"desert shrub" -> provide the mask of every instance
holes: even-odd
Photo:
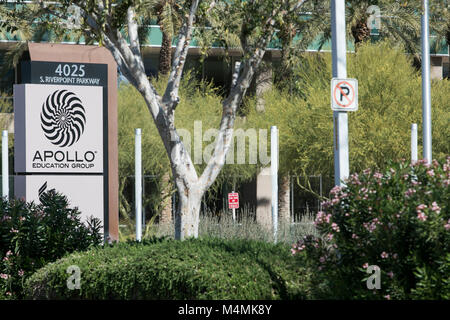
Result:
[[[303,268],[298,268],[300,257],[292,256],[287,245],[242,240],[192,239],[181,241],[159,238],[154,238],[140,243],[121,243],[103,248],[95,248],[83,253],[74,253],[44,267],[29,278],[26,283],[27,297],[35,299],[297,299],[306,298],[308,293],[307,284],[308,277]],[[80,290],[69,290],[66,283],[69,276],[66,271],[72,265],[79,266],[81,273]]]
[[[375,170],[366,170],[360,174],[352,174],[343,188],[335,187],[331,193],[332,199],[324,203],[324,211],[318,213],[315,223],[322,238],[307,237],[294,245],[293,252],[307,256],[316,275],[317,286],[319,295],[335,298],[374,299],[448,299],[450,292],[450,157],[445,161],[428,164],[421,161],[412,165],[402,162],[394,165],[382,173]],[[381,289],[368,290],[366,281],[372,274],[367,271],[370,265],[379,267],[381,276]]]
[[[199,226],[199,238],[212,237],[227,240],[237,239],[273,242],[273,233],[271,229],[258,223],[254,218],[254,211],[244,207],[241,212],[236,221],[233,221],[231,214],[225,211],[213,212],[209,212],[200,215]],[[313,235],[317,234],[315,226],[313,225],[314,215],[305,216],[298,223],[292,224],[286,224],[280,223],[277,238],[277,242],[291,244],[306,235]],[[174,222],[163,224],[156,224],[147,228],[147,233],[143,237],[149,238],[153,236],[160,237],[165,237],[174,239]],[[133,238],[134,234],[129,236],[129,240]]]
[[[51,190],[41,196],[41,204],[27,203],[21,200],[15,199],[8,201],[4,198],[0,200],[0,298],[21,298],[24,279],[50,261],[54,261],[68,253],[75,251],[85,250],[92,245],[99,244],[102,240],[99,221],[94,218],[89,219],[87,225],[81,222],[80,211],[76,208],[70,208],[66,196]]]
[[[388,42],[382,41],[374,44],[366,43],[360,46],[355,54],[348,54],[348,76],[359,80],[359,109],[355,112],[348,112],[350,172],[359,172],[369,167],[382,170],[387,167],[389,160],[398,161],[403,158],[410,158],[410,129],[412,123],[417,123],[420,133],[422,129],[421,74],[412,66],[411,58],[404,54],[403,50]],[[269,129],[273,124],[279,127],[280,153],[280,170],[297,175],[314,175],[333,176],[333,113],[330,107],[331,54],[326,53],[320,54],[306,53],[300,57],[297,65],[293,71],[293,85],[296,89],[289,92],[283,87],[270,91],[265,95],[266,105],[265,113],[258,113],[252,107],[248,116],[248,126]],[[450,103],[450,80],[438,80],[431,83],[432,110],[433,158],[441,159],[450,153],[450,134],[449,125]],[[422,151],[422,135],[419,134],[419,155]]]

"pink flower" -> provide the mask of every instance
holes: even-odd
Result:
[[[12,294],[12,293],[8,291],[9,292],[6,292],[7,297],[8,296],[11,296]]]
[[[390,295],[385,295],[384,298],[388,299],[386,300],[391,300],[391,299]]]
[[[340,186],[336,186],[332,188],[330,192],[330,193],[335,194],[336,194],[341,191],[342,188]]]
[[[330,242],[333,238],[333,233],[332,235],[331,233],[327,235],[327,238]]]
[[[323,257],[320,257],[319,261],[321,262],[319,263],[324,263],[326,261],[325,257],[321,256]]]
[[[447,224],[444,225],[444,227],[447,231],[450,230],[450,218],[447,223]]]
[[[334,231],[339,232],[340,232],[340,230],[339,226],[335,223],[333,222],[331,226]]]
[[[392,257],[394,258],[392,259],[397,259],[398,258],[398,254],[396,253],[394,253]]]
[[[11,275],[0,273],[0,278],[7,280],[10,276]]]
[[[340,199],[338,198],[333,198],[331,201],[332,205],[338,204],[340,201]]]
[[[352,239],[358,239],[359,238],[356,234],[352,234]]]
[[[3,261],[8,261],[9,259],[6,255],[3,259]]]
[[[370,266],[369,265],[367,262],[364,264],[363,263],[363,268],[366,269]]]
[[[427,216],[422,212],[419,212],[417,218],[418,216],[418,219],[422,221],[426,221],[427,220]]]
[[[9,231],[13,233],[18,233],[18,230],[13,228]]]
[[[24,271],[23,270],[19,270],[18,273],[18,274],[21,278],[24,274]]]
[[[416,190],[414,189],[409,188],[405,193],[405,195],[407,198],[411,197],[412,194],[416,193]]]
[[[391,271],[386,274],[392,279],[394,277],[394,273]]]
[[[440,208],[435,201],[434,203],[433,201],[431,210],[437,213],[438,215],[440,212]]]
[[[379,179],[383,178],[383,175],[381,173],[377,172],[375,173],[374,173],[373,177],[377,179]]]
[[[321,211],[320,210],[317,214],[316,219],[314,223],[316,226],[320,224],[329,223],[331,218],[331,214],[325,215],[325,213]]]
[[[325,208],[328,208],[331,204],[331,202],[329,201],[325,201],[320,204]]]
[[[12,255],[12,251],[10,250],[9,249],[6,253],[6,255],[7,257]]]
[[[384,259],[388,258],[388,253],[387,253],[383,251],[381,254],[381,257]]]
[[[435,170],[431,169],[427,171],[427,175],[431,176],[429,177],[434,177],[435,175],[434,171]]]
[[[423,210],[428,207],[424,204],[420,204],[420,205],[416,207],[416,210],[420,211],[418,210]]]
[[[296,250],[292,248],[291,249],[291,254],[294,255],[296,254]]]

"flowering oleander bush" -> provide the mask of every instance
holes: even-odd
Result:
[[[0,299],[10,299],[23,297],[22,288],[25,278],[49,262],[54,261],[68,253],[87,249],[92,245],[100,244],[102,239],[99,219],[89,218],[87,225],[81,222],[79,209],[75,208],[70,208],[66,197],[51,190],[41,196],[41,204],[27,203],[21,200],[13,199],[9,201],[3,198],[0,202]]]
[[[306,237],[294,245],[291,251],[295,254],[305,254],[316,272],[315,278],[318,297],[368,299],[450,299],[450,156],[443,162],[434,161],[430,164],[420,161],[412,165],[402,162],[394,165],[383,173],[368,169],[361,173],[351,175],[343,188],[335,187],[331,192],[331,199],[323,203],[324,211],[317,214],[315,224],[321,234],[321,238]],[[368,273],[369,266],[379,266],[381,278],[380,289],[367,289],[367,280],[373,284],[372,272]]]

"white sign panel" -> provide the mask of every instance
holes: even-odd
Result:
[[[103,183],[103,176],[95,175],[86,175],[82,176],[76,175],[21,175],[15,177],[15,196],[19,198],[23,197],[28,202],[33,201],[40,204],[40,196],[45,192],[54,189],[68,198],[70,208],[78,207],[81,214],[81,220],[85,223],[88,217],[93,216],[99,219],[104,227],[104,222]]]
[[[341,79],[333,78],[331,82],[331,101],[332,99],[331,108],[334,111],[358,111],[358,83],[357,79]]]
[[[15,112],[15,128],[16,132],[15,149],[21,156],[16,156],[15,171],[31,173],[103,173],[103,88],[99,86],[75,86],[53,85],[24,84],[14,86],[15,94],[14,108]]]

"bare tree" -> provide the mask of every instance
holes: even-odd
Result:
[[[40,18],[49,20],[48,14],[51,14],[53,24],[55,17],[68,20],[68,8],[75,6],[79,9],[82,19],[79,30],[89,39],[95,39],[111,52],[121,71],[144,98],[151,116],[156,126],[170,160],[173,182],[177,189],[179,203],[175,217],[175,238],[198,237],[199,214],[202,196],[213,183],[224,165],[226,155],[231,143],[237,108],[241,102],[261,62],[278,24],[282,23],[284,16],[298,10],[307,0],[293,1],[288,10],[280,8],[279,1],[266,0],[232,1],[207,1],[193,0],[177,1],[177,5],[183,8],[184,12],[166,88],[163,94],[159,95],[145,72],[141,51],[138,28],[141,13],[152,8],[158,2],[154,0],[128,1],[100,1],[81,0],[52,2],[35,1],[38,6],[36,15],[41,14]],[[235,84],[226,98],[222,101],[222,116],[212,155],[201,174],[197,173],[190,155],[185,147],[175,126],[175,111],[179,101],[179,87],[196,19],[204,18],[213,13],[215,5],[222,2],[236,10],[242,10],[242,24],[240,28],[240,41],[245,56]],[[127,31],[128,39],[122,34],[123,30]]]

